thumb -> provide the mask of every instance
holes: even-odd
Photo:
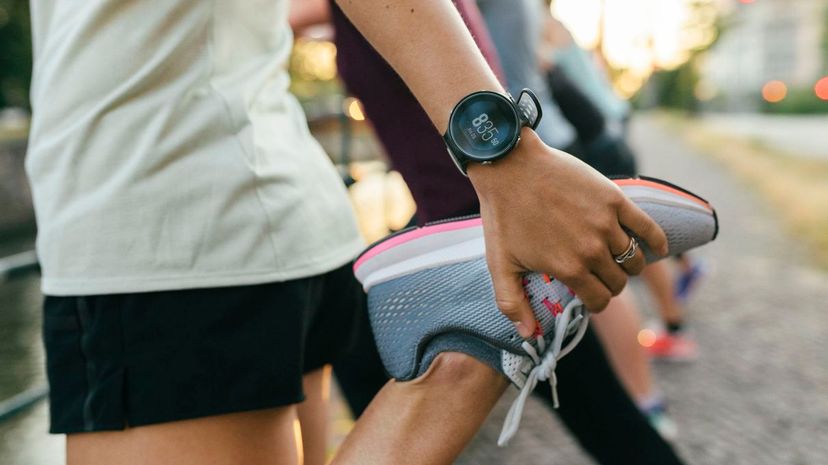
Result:
[[[503,267],[490,265],[490,270],[495,294],[496,304],[501,312],[514,324],[521,337],[528,338],[532,336],[536,329],[536,321],[525,293],[523,285],[523,273],[515,267]]]

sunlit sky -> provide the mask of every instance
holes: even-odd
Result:
[[[570,30],[578,43],[589,49],[596,48],[600,33],[600,26],[603,17],[603,50],[608,63],[615,68],[625,69],[628,73],[642,77],[649,75],[653,68],[673,68],[687,60],[687,50],[712,40],[713,14],[701,15],[688,7],[688,0],[554,0],[551,10]],[[710,7],[706,12],[715,12],[716,0],[709,0]]]

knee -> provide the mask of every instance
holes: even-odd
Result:
[[[457,388],[465,386],[470,387],[497,384],[501,379],[505,386],[505,378],[488,365],[469,355],[457,352],[443,352],[434,359],[425,373],[411,382],[420,385],[445,385]]]

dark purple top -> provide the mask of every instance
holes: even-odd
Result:
[[[366,115],[373,125],[378,138],[385,148],[394,169],[400,172],[407,183],[417,205],[417,222],[422,223],[479,212],[479,203],[476,194],[467,178],[461,175],[448,154],[443,140],[420,105],[401,78],[356,29],[336,4],[331,1],[331,14],[334,27],[338,71],[349,92],[362,101]],[[490,65],[501,76],[497,58],[485,27],[473,2],[457,0],[455,4]]]

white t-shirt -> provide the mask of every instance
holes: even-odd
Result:
[[[31,0],[35,61],[31,98],[33,113],[27,167],[33,190],[39,233],[37,247],[43,270],[43,292],[50,295],[84,295],[240,285],[286,280],[324,273],[350,261],[363,245],[341,180],[317,142],[310,136],[301,107],[288,91],[289,77],[285,67],[292,45],[285,0],[151,0],[133,1],[101,0],[77,2]]]

